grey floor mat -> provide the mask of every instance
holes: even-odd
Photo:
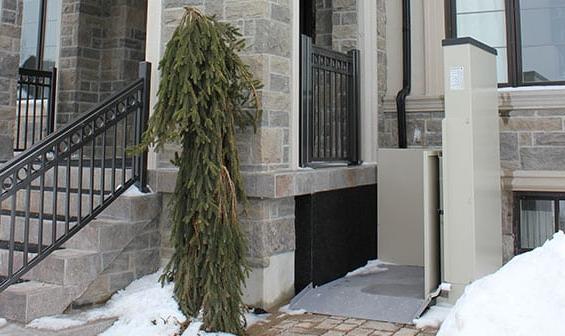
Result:
[[[295,298],[290,305],[290,309],[303,309],[307,312],[400,323],[412,323],[425,301],[423,296],[424,288],[424,267],[387,265],[388,270],[383,272],[373,274],[345,277],[315,288],[308,289]]]

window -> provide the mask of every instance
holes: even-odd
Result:
[[[447,0],[447,37],[462,37],[469,36],[481,41],[497,49],[498,83],[502,86],[565,84],[565,0]]]
[[[515,243],[516,249],[516,253],[521,253],[535,248],[541,246],[544,242],[552,237],[554,233],[560,230],[565,230],[565,194],[537,193],[517,193],[515,200],[515,209],[514,213],[515,219],[515,229],[516,239]]]
[[[55,66],[57,62],[59,52],[59,48],[61,9],[61,0],[23,0],[22,25],[20,55],[20,67],[30,69],[49,69]]]

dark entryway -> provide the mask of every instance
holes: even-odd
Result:
[[[339,278],[351,271],[366,264],[368,260],[377,259],[377,192],[376,185],[371,185],[319,193],[311,195],[296,197],[296,221],[295,288],[297,293],[303,289],[311,283],[315,286],[321,285]]]

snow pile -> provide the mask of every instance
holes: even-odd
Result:
[[[378,273],[383,272],[388,270],[388,268],[382,266],[387,265],[392,265],[391,263],[387,263],[379,260],[369,260],[366,266],[357,269],[347,274],[345,277],[349,277],[361,275],[366,275]]]
[[[179,309],[177,303],[173,297],[173,283],[168,284],[162,287],[158,279],[162,271],[160,271],[154,274],[148,275],[133,282],[126,288],[118,292],[107,302],[105,306],[72,316],[55,316],[39,318],[26,325],[37,329],[60,330],[85,324],[92,321],[108,318],[117,318],[116,322],[100,336],[172,336],[178,334],[181,325],[186,319]],[[196,321],[190,324],[188,329],[184,332],[183,336],[215,336],[230,335],[223,333],[206,333],[199,330],[203,323]],[[246,314],[247,326],[263,322],[269,315]]]
[[[124,290],[120,291],[113,296],[104,307],[88,312],[89,320],[118,316],[118,319],[113,326],[100,335],[107,336],[142,336],[165,335],[173,335],[179,331],[179,324],[185,321],[185,317],[180,311],[176,302],[173,297],[173,284],[171,283],[162,287],[158,280],[160,272],[144,277],[133,282]]]
[[[460,298],[440,329],[438,336],[529,336],[534,335],[555,336],[564,334],[562,322],[565,315],[565,287],[562,282],[565,277],[565,236],[564,232],[558,232],[541,247],[530,252],[517,256],[497,272],[474,282],[466,288],[464,295]]]
[[[436,305],[429,308],[425,313],[425,314],[418,319],[413,320],[413,322],[418,329],[431,328],[435,329],[439,328],[448,315],[452,311],[453,306],[445,303],[441,303]]]
[[[46,317],[38,318],[29,323],[26,327],[38,329],[48,330],[55,331],[83,325],[87,323],[87,321],[69,318],[62,316],[48,316]]]

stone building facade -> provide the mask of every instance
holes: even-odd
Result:
[[[62,0],[57,121],[61,126],[90,108],[137,77],[137,62],[145,59],[153,63],[153,105],[159,77],[157,64],[186,6],[196,6],[206,13],[239,27],[248,45],[241,56],[265,86],[258,92],[263,113],[259,129],[242,131],[237,137],[249,206],[240,219],[250,242],[247,256],[253,269],[245,293],[247,303],[269,307],[281,303],[294,294],[295,255],[297,248],[297,198],[308,195],[376,185],[376,150],[370,149],[361,166],[320,169],[303,169],[298,166],[299,60],[297,18],[299,0]],[[565,191],[565,101],[562,89],[540,90],[499,90],[501,181],[504,188],[502,224],[505,260],[514,254],[515,191]],[[356,48],[361,49],[361,58],[375,66],[373,72],[363,74],[363,84],[374,84],[374,89],[362,98],[375,97],[376,106],[363,105],[363,113],[378,119],[378,126],[365,123],[376,140],[363,140],[362,148],[391,148],[397,146],[397,115],[395,97],[401,86],[401,21],[400,0],[375,0],[373,13],[362,13],[369,2],[350,0],[314,0],[316,45],[344,52]],[[442,144],[442,120],[444,116],[442,58],[441,40],[445,37],[443,0],[429,0],[415,4],[413,10],[412,91],[407,101],[408,145],[415,148],[440,148]],[[16,102],[15,89],[19,55],[22,0],[0,0],[0,160],[12,156],[11,145]],[[151,258],[167,259],[170,255],[168,205],[175,184],[176,170],[169,161],[177,147],[172,143],[165,151],[151,154],[150,187],[163,195],[157,199],[161,213],[158,221],[152,221],[140,250],[150,250]],[[107,287],[110,277],[130,280],[136,273],[131,264],[132,257],[129,253],[110,268],[124,274],[101,277],[100,284]],[[374,20],[373,25],[367,23],[367,16]]]
[[[22,0],[1,0],[0,3],[0,161],[7,160],[13,156],[13,132],[15,116],[17,75],[19,59],[21,24]]]
[[[61,21],[61,36],[60,43],[57,124],[63,125],[85,112],[111,94],[137,78],[138,74],[138,62],[144,60],[146,20],[146,0],[125,1],[91,0],[63,0]]]

